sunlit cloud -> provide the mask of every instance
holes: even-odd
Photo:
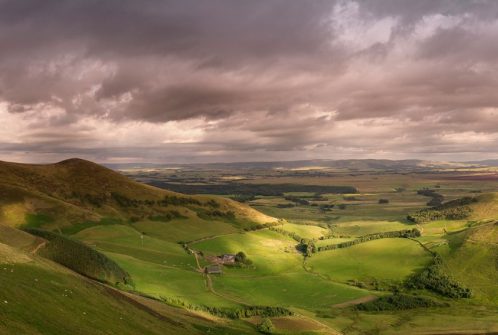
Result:
[[[168,163],[198,161],[283,160],[318,158],[412,158],[462,160],[492,158],[498,154],[498,66],[496,62],[498,55],[498,3],[494,1],[315,1],[311,3],[289,0],[239,2],[229,1],[113,1],[100,2],[47,0],[43,2],[6,0],[0,3],[0,159],[42,162],[78,156],[103,162],[143,161]]]

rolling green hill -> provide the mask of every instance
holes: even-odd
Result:
[[[215,221],[226,222],[243,227],[271,222],[276,220],[237,202],[228,199],[205,196],[187,196],[137,183],[116,172],[94,163],[79,159],[70,159],[59,163],[46,165],[34,165],[0,162],[0,223],[11,226],[26,226],[51,230],[64,229],[78,229],[92,225],[121,222],[138,221],[146,219],[164,222],[184,218],[192,218],[207,222]]]
[[[411,214],[407,217],[409,221],[421,224],[431,221],[446,220],[491,220],[498,219],[498,193],[487,193],[474,197],[468,196],[443,203],[443,204],[428,208],[423,209]]]
[[[75,334],[81,335],[92,334],[132,334],[203,334],[207,332],[214,334],[253,334],[251,327],[235,322],[230,323],[226,322],[221,323],[216,318],[171,307],[146,298],[125,294],[115,289],[96,283],[78,275],[57,264],[3,243],[0,243],[0,312],[0,334],[52,334],[56,335]]]
[[[498,223],[494,222],[452,234],[447,236],[448,244],[438,249],[444,261],[445,270],[454,278],[465,286],[471,289],[475,299],[485,303],[498,305]]]
[[[25,334],[90,334],[155,334],[164,333],[187,334],[215,333],[230,334],[252,333],[254,327],[246,323],[219,321],[202,311],[189,312],[134,295],[125,294],[76,274],[72,270],[91,278],[130,290],[137,289],[143,293],[154,293],[148,287],[165,274],[174,280],[164,282],[161,294],[176,294],[190,276],[194,287],[198,287],[199,297],[206,295],[202,277],[194,272],[177,269],[154,268],[154,257],[165,257],[175,263],[174,258],[194,260],[182,248],[178,241],[201,238],[217,233],[233,232],[260,227],[276,220],[230,199],[206,196],[188,196],[155,188],[135,182],[113,171],[93,163],[78,159],[72,159],[55,164],[34,165],[0,162],[0,264],[2,293],[0,333],[18,332]],[[122,230],[132,238],[123,242],[122,249],[110,239],[102,249],[78,241],[80,231],[85,243],[91,230],[106,229],[115,236]],[[157,254],[138,248],[133,252],[133,243],[146,243],[155,238],[158,244]],[[132,271],[140,257],[147,261],[137,273]],[[129,275],[128,270],[136,276],[137,286]]]
[[[185,195],[144,185],[99,165],[78,158],[48,165],[31,165],[0,162],[0,288],[0,329],[0,333],[45,334],[160,334],[254,334],[262,319],[269,316],[280,334],[324,334],[455,333],[461,329],[474,333],[498,331],[498,323],[494,318],[498,309],[496,263],[498,256],[498,226],[494,223],[498,213],[498,196],[493,193],[468,196],[471,200],[460,200],[469,193],[453,197],[440,208],[429,208],[433,211],[468,207],[466,218],[438,217],[418,225],[400,218],[409,214],[407,208],[425,210],[423,201],[412,207],[399,206],[394,202],[380,205],[374,193],[351,201],[333,194],[322,197],[311,194],[319,202],[347,202],[347,209],[335,208],[327,221],[314,221],[320,207],[305,203],[291,209],[297,212],[312,208],[309,220],[288,222],[265,215],[244,204],[216,196]],[[439,280],[472,293],[464,296],[449,295],[432,285]],[[221,274],[209,271],[225,257],[244,252],[248,261],[220,264]],[[411,201],[417,194],[393,193]],[[396,235],[399,231],[412,231],[416,226],[418,234]],[[305,244],[320,247],[308,252],[300,248]],[[318,249],[340,243],[343,247],[333,250]],[[392,210],[398,213],[393,221],[384,216]],[[280,204],[263,198],[271,207]],[[364,243],[344,243],[359,240]]]

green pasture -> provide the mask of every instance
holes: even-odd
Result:
[[[333,280],[341,282],[346,282],[350,280],[369,281],[374,279],[385,281],[400,281],[404,279],[409,275],[429,264],[432,258],[430,254],[426,251],[416,242],[408,239],[397,238],[395,239],[383,239],[371,241],[360,244],[347,248],[325,251],[315,254],[307,261],[307,265],[313,272],[321,274]]]

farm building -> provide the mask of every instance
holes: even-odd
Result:
[[[231,254],[225,254],[221,256],[219,256],[219,258],[223,264],[234,264],[235,262],[235,255]]]
[[[205,273],[210,274],[221,274],[223,273],[222,266],[217,264],[213,264],[215,265],[210,265],[205,268]]]

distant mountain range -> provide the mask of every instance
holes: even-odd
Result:
[[[105,164],[107,167],[118,170],[130,169],[161,168],[176,168],[180,167],[184,168],[203,169],[288,169],[313,168],[331,168],[361,170],[424,170],[436,168],[451,168],[481,166],[498,166],[498,160],[468,161],[470,162],[447,162],[420,160],[398,160],[376,159],[363,159],[335,160],[318,159],[314,160],[278,161],[272,162],[242,162],[220,163],[190,164],[173,164],[135,163],[113,164]]]

